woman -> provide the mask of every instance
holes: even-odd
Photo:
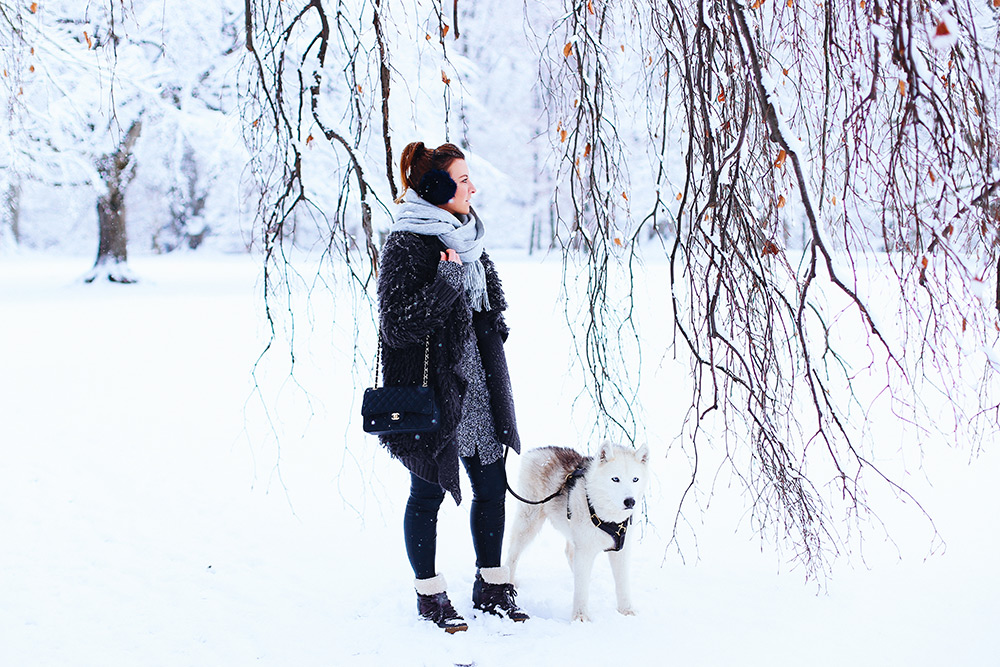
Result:
[[[400,165],[404,193],[382,251],[378,287],[382,343],[383,376],[387,386],[421,383],[427,354],[430,386],[434,388],[441,412],[441,429],[431,434],[382,436],[383,445],[411,471],[410,493],[404,517],[404,542],[414,574],[419,615],[451,633],[468,628],[449,600],[444,579],[435,567],[437,514],[446,492],[460,504],[459,460],[467,472],[473,491],[470,521],[478,568],[472,596],[475,609],[521,622],[529,617],[514,604],[516,592],[501,561],[506,486],[503,455],[505,445],[520,451],[503,343],[509,333],[501,313],[507,306],[495,267],[483,249],[484,227],[469,202],[476,189],[470,179],[464,153],[451,143],[430,150],[418,141],[405,146]]]

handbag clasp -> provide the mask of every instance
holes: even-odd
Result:
[[[401,414],[397,412],[393,412],[392,414],[391,412],[390,419],[393,421],[399,421],[401,418]]]

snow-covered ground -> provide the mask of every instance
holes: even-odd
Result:
[[[685,366],[654,352],[646,355],[644,406],[655,477],[647,503],[648,521],[637,526],[633,570],[637,617],[617,615],[607,562],[597,562],[590,624],[569,623],[572,583],[557,534],[547,529],[522,561],[519,603],[534,618],[516,627],[493,618],[472,618],[468,633],[449,636],[418,619],[400,529],[408,476],[357,425],[358,395],[368,380],[364,371],[353,371],[355,303],[315,290],[312,310],[298,310],[294,374],[289,376],[286,349],[280,344],[257,365],[258,392],[250,373],[266,342],[257,264],[250,257],[135,257],[130,265],[143,282],[130,286],[78,284],[89,259],[6,256],[0,262],[0,660],[3,667],[181,665],[497,665],[1000,665],[1000,575],[996,572],[1000,458],[990,442],[970,465],[968,452],[925,441],[923,465],[904,481],[933,518],[947,548],[934,548],[933,531],[913,505],[889,499],[881,507],[894,545],[874,534],[864,549],[838,561],[821,590],[748,530],[743,499],[721,482],[708,510],[687,512],[698,539],[684,538],[684,561],[667,547],[686,464],[666,450],[678,431]],[[557,444],[585,447],[567,341],[558,296],[559,262],[500,255],[498,262],[511,305],[509,355],[522,436],[527,446]],[[440,524],[439,563],[459,611],[471,617],[470,592],[474,571],[466,508],[445,504]],[[370,353],[370,326],[361,329],[364,356]],[[657,325],[643,330],[655,350]],[[897,441],[901,425],[884,424]]]

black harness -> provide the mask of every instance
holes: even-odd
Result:
[[[619,523],[605,521],[599,518],[591,504],[588,495],[587,500],[591,520],[594,526],[611,536],[614,541],[614,546],[604,551],[619,551],[624,547],[627,528],[631,520],[631,516],[624,521]],[[569,510],[567,506],[567,512],[569,515]]]
[[[602,520],[598,517],[589,497],[589,493],[585,492],[590,518],[594,526],[611,536],[614,541],[614,546],[605,550],[606,552],[619,551],[624,547],[627,528],[631,520],[631,516],[624,521],[619,523]],[[563,486],[566,492],[567,496],[578,480],[583,478],[587,469],[587,464],[583,463],[574,470],[567,478]],[[572,516],[570,504],[567,500],[567,518],[571,520]]]

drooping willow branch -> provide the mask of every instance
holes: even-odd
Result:
[[[631,263],[636,258],[622,227],[615,222],[621,215],[619,202],[627,203],[628,195],[620,139],[614,120],[617,113],[608,61],[614,32],[612,3],[581,0],[571,0],[564,5],[565,12],[548,34],[542,57],[544,92],[558,165],[553,206],[558,221],[554,241],[563,248],[564,283],[568,280],[574,262],[581,262],[585,276],[585,303],[579,306],[567,300],[566,315],[578,357],[587,376],[586,389],[602,429],[635,442],[638,426],[635,409],[638,366],[626,366],[626,348],[638,349],[638,337],[632,317]],[[624,267],[629,285],[623,296],[613,279]]]
[[[284,20],[282,4],[245,0],[247,47],[255,65],[257,94],[263,97],[267,118],[254,118],[254,129],[262,123],[275,131],[270,145],[277,148],[283,171],[278,180],[278,193],[271,201],[263,197],[260,214],[263,218],[264,242],[268,264],[279,252],[286,224],[300,205],[309,204],[309,193],[303,181],[303,156],[300,148],[313,140],[312,134],[305,138],[304,108],[325,139],[346,154],[358,191],[361,226],[372,272],[376,268],[378,253],[373,237],[371,214],[372,189],[367,180],[357,154],[361,136],[360,125],[353,141],[327,123],[322,112],[321,102],[324,88],[324,73],[331,37],[331,24],[322,0],[309,0],[288,21]],[[319,26],[298,54],[294,54],[293,37],[296,45],[303,42],[297,35],[297,30],[307,30],[307,21],[312,17]],[[360,123],[361,102],[356,97],[357,82],[353,80],[351,89],[356,121]],[[334,218],[335,227],[345,234],[342,209],[338,208]],[[256,44],[255,34],[267,40],[264,53]],[[286,72],[289,61],[297,63],[294,72]],[[347,45],[356,54],[359,44]],[[343,21],[343,14],[338,6],[337,19]],[[391,160],[391,152],[387,152],[387,160]],[[387,105],[388,89],[384,93]]]
[[[391,195],[394,200],[399,196],[394,175],[394,164],[391,143],[389,117],[389,103],[391,83],[391,76],[389,66],[389,58],[380,15],[381,9],[381,0],[375,0],[375,6],[373,14],[373,24],[379,52],[379,77],[381,94],[382,132],[386,158],[386,175],[390,187]],[[370,227],[367,231],[370,238]],[[456,16],[457,14],[457,0],[456,1]]]
[[[667,75],[661,85],[648,78],[647,91],[662,90],[661,113],[650,125],[659,150],[654,209],[642,220],[668,241],[675,338],[691,353],[693,394],[683,443],[691,452],[692,474],[681,508],[697,485],[705,457],[698,450],[706,422],[719,412],[729,469],[761,500],[753,506],[761,526],[785,526],[786,536],[802,549],[796,556],[809,567],[822,566],[823,554],[839,545],[822,487],[833,481],[850,515],[868,513],[863,470],[903,491],[872,465],[868,428],[850,413],[869,410],[856,386],[858,353],[842,342],[854,326],[868,342],[866,355],[884,365],[885,395],[920,421],[922,384],[938,384],[960,362],[950,341],[957,331],[987,339],[991,323],[953,275],[975,284],[996,262],[996,237],[958,218],[977,207],[988,216],[989,204],[965,194],[979,172],[994,180],[980,148],[996,140],[981,119],[997,108],[976,70],[996,72],[997,62],[984,63],[974,34],[954,47],[943,78],[940,61],[916,41],[929,33],[899,0],[863,5],[703,0],[685,5],[667,0],[634,4],[633,16],[648,15],[649,61]],[[899,322],[874,308],[859,265],[891,269],[903,312]],[[810,452],[812,442],[822,443],[832,476],[815,474],[822,461]],[[960,388],[946,389],[957,415],[964,414]],[[955,242],[960,238],[980,256],[971,263]],[[963,99],[977,101],[970,114],[957,110]],[[922,289],[930,302],[926,312],[913,289]],[[990,429],[981,416],[962,425]],[[900,352],[916,345],[923,351],[906,359]],[[888,64],[881,56],[895,31]],[[805,250],[797,269],[792,254]],[[973,195],[988,190],[976,183]]]

